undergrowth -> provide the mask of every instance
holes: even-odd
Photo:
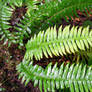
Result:
[[[69,88],[69,91],[74,92],[92,92],[92,39],[92,35],[91,22],[86,20],[81,27],[77,25],[78,26],[71,25],[63,26],[64,22],[63,20],[67,21],[67,24],[75,18],[79,18],[79,16],[77,12],[79,11],[87,17],[91,17],[89,16],[92,15],[92,0],[54,0],[56,1],[50,0],[41,1],[27,0],[0,0],[0,41],[4,40],[4,44],[8,44],[8,46],[11,46],[11,44],[18,44],[21,49],[23,45],[26,49],[26,53],[25,51],[24,59],[22,61],[16,68],[19,74],[19,79],[22,79],[22,84],[23,82],[26,86],[30,81],[34,81],[34,86],[38,85],[41,92],[45,92],[49,91],[50,92],[54,92],[57,90],[62,91],[60,90],[65,89]],[[45,67],[38,64],[38,62],[46,63]],[[53,61],[53,57],[54,59],[54,64]]]

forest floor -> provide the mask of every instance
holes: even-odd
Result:
[[[20,49],[19,50],[18,45],[12,44],[8,49],[7,43],[4,47],[3,44],[2,46],[3,42],[2,40],[0,43],[0,87],[5,88],[5,91],[0,91],[3,92],[40,92],[38,87],[33,87],[33,83],[31,81],[25,88],[24,84],[21,84],[21,80],[18,79],[18,74],[16,70],[16,65],[18,65],[22,60],[24,56],[25,50],[25,48]],[[79,26],[86,25],[84,26],[91,25],[92,28],[92,15],[89,14],[89,17],[88,17],[79,11],[77,11],[77,12],[79,16],[79,18],[72,18],[71,22],[69,19],[69,22],[66,22],[63,18],[62,21],[63,19],[63,24],[64,26],[69,24]],[[42,66],[46,66],[49,62],[45,63],[47,64],[41,63],[39,62],[38,64]]]

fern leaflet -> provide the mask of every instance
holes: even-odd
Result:
[[[34,86],[39,85],[40,91],[42,92],[42,87],[44,88],[44,92],[47,92],[47,90],[51,92],[55,92],[55,89],[63,89],[65,86],[66,88],[69,87],[71,91],[71,92],[84,92],[84,89],[87,92],[89,92],[90,89],[90,92],[92,91],[92,68],[82,64],[71,64],[73,65],[68,64],[65,66],[64,67],[64,62],[60,67],[60,68],[57,67],[57,63],[52,67],[51,68],[51,63],[45,68],[47,69],[44,69],[41,67],[37,65],[33,66],[32,62],[29,63],[28,61],[23,61],[22,63],[17,66],[17,69],[20,74],[19,73],[19,78],[22,78],[22,84],[24,81],[26,86],[30,81],[30,80],[34,81]],[[74,90],[75,88],[75,91]]]
[[[85,51],[85,50],[90,48],[90,45],[92,48],[92,31],[89,31],[89,27],[85,28],[84,27],[83,31],[81,26],[77,31],[77,27],[72,27],[70,31],[69,26],[66,26],[62,31],[62,26],[61,26],[58,31],[57,33],[56,31],[56,27],[50,29],[49,27],[46,32],[39,32],[39,33],[36,37],[36,35],[32,38],[30,39],[32,40],[29,40],[26,46],[27,52],[26,50],[25,58],[30,60],[30,58],[33,59],[33,55],[36,59],[36,60],[40,60],[43,56],[43,52],[44,54],[48,59],[48,56],[52,57],[52,55],[58,56],[61,55],[69,53],[69,54],[81,51]]]
[[[53,3],[53,1],[49,3],[47,3],[41,6],[39,6],[39,9],[35,11],[31,12],[30,11],[30,15],[29,19],[28,17],[25,17],[29,15],[27,15],[24,17],[24,21],[26,20],[30,20],[25,22],[27,23],[23,24],[25,23],[21,24],[24,25],[23,29],[20,25],[19,29],[16,30],[20,30],[20,28],[24,31],[26,31],[30,29],[31,31],[31,35],[34,35],[35,33],[39,33],[39,31],[44,30],[46,30],[48,27],[53,26],[56,24],[62,23],[61,22],[61,18],[65,18],[68,22],[67,18],[68,16],[71,20],[71,15],[72,17],[77,16],[78,18],[77,12],[75,11],[80,10],[82,12],[84,12],[85,10],[86,15],[87,13],[88,15],[87,10],[91,13],[90,9],[92,9],[92,0],[76,0],[78,1],[74,0],[55,0]]]

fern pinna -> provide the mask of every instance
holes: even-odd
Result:
[[[84,28],[82,27],[73,27],[67,26],[63,29],[61,25],[58,29],[57,27],[56,29],[57,25],[62,24],[61,18],[62,19],[63,18],[67,21],[73,17],[78,17],[78,15],[76,11],[79,10],[87,15],[88,15],[89,11],[91,14],[92,4],[92,0],[64,0],[57,0],[53,1],[53,0],[50,1],[46,0],[46,3],[44,4],[40,2],[40,5],[36,5],[38,4],[38,2],[27,0],[4,0],[2,1],[0,0],[0,40],[4,40],[5,44],[8,42],[8,44],[15,43],[15,44],[19,44],[19,46],[23,46],[24,45],[23,40],[27,39],[28,40],[31,36],[31,39],[27,42],[26,47],[26,52],[22,63],[21,63],[17,66],[17,70],[19,74],[19,78],[22,78],[22,82],[26,82],[25,83],[26,86],[31,80],[34,82],[34,86],[39,85],[40,91],[42,92],[42,88],[46,92],[48,91],[53,92],[57,89],[61,90],[69,87],[71,92],[87,92],[92,91],[92,68],[91,66],[82,64],[83,62],[76,64],[66,64],[66,66],[64,62],[61,66],[57,66],[57,62],[53,67],[52,63],[48,64],[46,68],[45,69],[38,65],[34,65],[33,62],[35,62],[34,57],[36,61],[38,61],[45,57],[48,58],[50,57],[53,58],[53,55],[57,57],[58,56],[62,56],[74,53],[74,54],[78,54],[78,55],[85,52],[88,56],[87,49],[91,54],[92,44],[92,30],[89,29],[89,27]],[[14,14],[16,15],[15,11],[20,8],[22,8],[26,9],[26,13],[21,15],[22,17],[17,18],[18,22],[17,21],[13,27],[13,30],[11,31],[12,26],[10,22]],[[89,56],[91,58],[92,58],[90,54]]]
[[[18,27],[23,29],[21,30],[25,31],[30,29],[31,31],[31,36],[35,34],[35,33],[39,33],[39,31],[44,30],[45,30],[50,26],[54,26],[56,24],[58,25],[59,23],[63,24],[60,22],[64,22],[60,19],[62,18],[66,19],[67,22],[68,20],[67,18],[68,16],[71,21],[71,17],[76,17],[74,16],[78,17],[77,13],[75,12],[78,10],[79,10],[84,13],[85,12],[88,16],[88,12],[87,12],[88,10],[91,14],[91,8],[92,10],[91,4],[92,6],[92,0],[55,0],[53,3],[53,1],[49,3],[47,3],[41,6],[39,6],[39,8],[36,12],[32,12],[32,14],[30,11],[30,17],[31,18],[25,17],[29,15],[26,15],[22,21],[26,21],[28,19],[30,20],[28,21],[24,24],[25,23],[21,24],[24,26],[20,27],[22,26]]]
[[[85,66],[87,65],[77,64],[71,64],[73,65],[68,64],[65,66],[64,67],[64,62],[60,67],[60,68],[57,67],[57,63],[52,67],[51,68],[51,63],[45,68],[47,69],[44,69],[41,67],[37,65],[33,66],[32,62],[27,61],[23,61],[22,63],[17,66],[18,73],[19,71],[20,73],[19,78],[22,78],[22,84],[24,81],[26,86],[30,80],[34,81],[34,86],[39,85],[40,91],[42,92],[42,87],[44,88],[44,92],[47,92],[47,90],[50,92],[55,92],[55,89],[64,89],[65,87],[67,88],[69,87],[71,92],[87,92],[92,91],[92,68],[90,67]]]
[[[77,27],[72,27],[71,30],[69,26],[66,26],[62,31],[62,26],[58,29],[58,33],[56,30],[56,26],[53,28],[48,28],[46,32],[39,32],[37,36],[35,34],[34,37],[29,40],[26,46],[27,51],[26,52],[23,62],[17,66],[17,69],[20,74],[19,73],[19,78],[23,77],[22,78],[22,82],[26,81],[25,82],[25,84],[29,84],[27,83],[31,81],[30,80],[34,81],[34,85],[40,84],[39,85],[40,91],[42,92],[42,87],[43,87],[45,92],[47,92],[47,90],[53,92],[55,92],[55,88],[58,89],[60,89],[70,87],[71,92],[79,92],[79,90],[82,92],[84,92],[84,90],[87,92],[92,91],[91,89],[92,87],[92,69],[90,66],[86,71],[87,67],[86,65],[78,64],[75,65],[73,64],[70,66],[68,63],[65,67],[63,63],[58,69],[57,64],[55,64],[53,68],[51,68],[51,64],[48,65],[47,68],[43,69],[43,68],[37,65],[33,66],[32,61],[30,60],[34,60],[33,57],[37,60],[41,60],[39,59],[43,58],[43,53],[48,59],[48,56],[53,57],[53,55],[58,56],[62,55],[63,57],[64,53],[66,56],[68,52],[69,54],[82,51],[86,51],[86,49],[88,49],[92,47],[92,30],[89,31],[89,27],[83,29],[81,26],[78,30]]]
[[[10,43],[17,43],[21,46],[23,46],[24,43],[23,42],[24,39],[28,39],[29,38],[36,33],[37,33],[41,30],[45,30],[50,26],[52,26],[56,24],[61,23],[61,18],[65,17],[66,21],[68,16],[71,20],[71,15],[72,17],[77,16],[78,18],[77,12],[76,14],[76,10],[79,10],[86,13],[87,15],[88,13],[87,11],[91,12],[90,11],[92,3],[92,0],[76,0],[78,1],[72,0],[56,0],[53,2],[52,0],[49,2],[46,0],[47,2],[44,4],[42,4],[38,6],[36,4],[37,2],[33,0],[34,1],[26,0],[3,0],[0,4],[1,4],[0,7],[1,7],[0,10],[0,24],[1,28],[0,26],[1,33],[0,34],[2,37],[1,41],[3,39],[4,39],[6,44],[7,40]],[[22,19],[20,19],[20,23],[16,24],[16,26],[14,26],[14,29],[11,33],[10,31],[11,25],[10,27],[9,21],[11,17],[14,10],[16,10],[16,7],[24,7],[22,6],[26,6],[27,10],[27,12],[22,17]],[[1,3],[5,1],[5,4]],[[6,8],[3,8],[4,7]],[[6,12],[7,11],[9,12]]]
[[[27,49],[25,56],[25,58],[33,59],[33,55],[36,59],[36,60],[40,60],[43,56],[43,52],[44,54],[48,59],[48,56],[52,57],[53,55],[57,56],[61,55],[62,56],[68,54],[66,53],[72,54],[70,53],[80,52],[81,49],[81,51],[85,51],[85,50],[90,48],[91,46],[92,48],[92,31],[89,31],[89,27],[84,28],[84,29],[81,27],[77,30],[78,27],[72,27],[71,30],[69,26],[66,26],[62,31],[62,26],[58,29],[58,33],[56,30],[56,25],[53,29],[53,26],[52,28],[48,28],[44,34],[44,30],[43,32],[39,32],[37,36],[36,35],[32,38],[30,39],[32,40],[29,40],[26,46],[26,51]]]
[[[4,42],[5,45],[8,41],[8,45],[12,44],[10,43],[20,44],[18,45],[23,46],[23,41],[24,37],[28,37],[28,34],[30,34],[30,31],[21,31],[23,30],[18,31],[16,27],[17,26],[18,28],[17,23],[19,23],[21,19],[24,19],[19,17],[18,18],[14,17],[19,15],[16,14],[16,9],[21,9],[21,11],[24,7],[24,10],[22,11],[26,11],[27,10],[26,14],[27,13],[36,7],[37,6],[35,6],[33,1],[31,1],[31,4],[29,0],[2,0],[4,1],[0,1],[0,36],[1,36],[0,40],[4,40],[5,44]],[[14,21],[15,20],[12,25],[11,24],[10,21],[11,23],[12,17]],[[24,16],[23,13],[21,14],[22,18]],[[13,26],[13,29],[12,26],[13,25],[15,24],[15,26]],[[30,8],[31,5],[31,10]],[[11,28],[12,30],[11,32]],[[14,19],[15,18],[17,19]]]

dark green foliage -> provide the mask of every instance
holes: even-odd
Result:
[[[64,21],[60,20],[63,18],[67,21],[68,21],[67,17],[70,21],[72,17],[78,17],[77,12],[77,10],[79,10],[83,13],[87,14],[88,16],[88,10],[91,14],[92,4],[92,0],[54,0],[56,1],[50,0],[46,0],[45,4],[39,1],[35,2],[34,0],[33,1],[29,0],[0,0],[0,40],[4,40],[5,45],[8,41],[9,46],[12,43],[19,44],[19,46],[23,46],[24,45],[23,40],[28,40],[31,36],[31,38],[26,45],[27,50],[24,57],[23,62],[21,63],[17,66],[17,70],[19,74],[19,78],[22,78],[22,82],[26,82],[25,83],[26,86],[31,80],[34,82],[34,86],[39,85],[40,91],[42,92],[42,87],[44,90],[44,92],[50,91],[51,92],[55,92],[56,89],[60,89],[70,88],[70,92],[87,92],[92,91],[92,67],[90,62],[92,61],[91,53],[92,45],[92,30],[89,29],[89,27],[84,27],[86,28],[80,27],[74,27],[70,28],[70,26],[67,26],[63,29],[60,25]],[[77,55],[81,54],[86,56],[88,60],[88,66],[85,64],[69,64],[65,65],[64,63],[59,67],[58,68],[57,63],[53,66],[52,67],[52,63],[48,64],[46,68],[45,69],[40,66],[36,65],[33,65],[34,59],[40,61],[45,55],[45,58],[53,58],[53,54],[55,56],[61,56],[71,54],[73,53]],[[17,24],[12,27],[10,23],[11,19],[14,18],[14,10],[15,12],[17,8],[21,8],[23,7],[27,9],[26,13],[20,18],[16,18],[20,20],[14,24]],[[57,29],[57,25],[61,27]],[[13,30],[12,31],[9,29],[13,28]],[[80,61],[80,58],[77,62],[81,61],[82,59]],[[86,59],[83,60],[86,62]]]
[[[5,43],[9,40],[13,39],[11,38],[11,34],[8,29],[10,28],[8,20],[9,22],[10,18],[11,14],[12,16],[12,10],[14,9],[12,9],[5,5],[7,4],[3,2],[0,2],[0,35],[2,36],[0,40],[2,40],[3,38],[5,41]],[[4,39],[4,38],[5,38],[5,39]]]
[[[47,29],[48,27],[53,26],[56,24],[58,24],[62,22],[61,18],[65,18],[67,21],[67,17],[69,17],[71,20],[71,16],[74,17],[76,16],[77,18],[78,16],[76,12],[76,10],[81,10],[79,11],[84,12],[84,10],[87,14],[87,9],[88,9],[90,13],[90,9],[92,8],[92,0],[56,0],[53,2],[47,3],[41,6],[38,7],[40,8],[36,11],[30,12],[30,18],[25,17],[24,20],[24,21],[28,19],[29,21],[28,23],[28,20],[25,24],[27,25],[22,24],[25,26],[25,30],[24,28],[21,29],[25,31],[28,29],[32,30],[31,31],[31,35],[32,35],[39,32],[41,29],[42,31]]]
[[[12,16],[14,9],[15,11],[15,6],[18,7],[22,7],[22,0],[8,0],[5,2],[4,3],[5,0],[2,2],[0,2],[0,35],[2,36],[1,39],[2,41],[4,38],[5,45],[8,40],[9,44],[8,42],[9,46],[11,43],[20,43],[17,41],[21,41],[21,39],[19,38],[22,38],[18,36],[22,36],[20,34],[20,32],[10,32],[10,30],[8,29],[12,28],[9,22],[11,20],[11,16]],[[6,4],[10,3],[9,4],[9,5]]]
[[[92,27],[92,21],[88,20],[86,20],[83,24],[83,26],[87,27],[88,26]]]
[[[23,41],[24,37],[25,37],[29,38],[27,37],[28,33],[31,34],[29,33],[31,32],[27,32],[20,29],[18,32],[17,28],[15,29],[16,26],[13,26],[13,30],[11,25],[10,22],[13,16],[15,18],[13,14],[16,10],[16,6],[18,8],[25,7],[29,9],[27,9],[28,11],[26,13],[30,12],[34,7],[36,7],[34,4],[33,6],[34,2],[31,2],[31,6],[32,6],[30,10],[29,6],[30,2],[27,2],[30,0],[26,1],[28,0],[24,1],[26,0],[3,0],[5,1],[1,1],[0,4],[0,33],[1,37],[0,40],[3,40],[4,39],[5,44],[8,42],[9,47],[11,43],[20,44],[18,45],[23,46]],[[20,18],[16,18],[18,19],[15,19],[14,23],[18,24],[17,23],[16,21],[21,19]],[[12,32],[9,30],[12,29]]]
[[[30,37],[36,33],[37,33],[41,30],[46,30],[48,27],[53,26],[56,24],[62,23],[61,18],[65,18],[67,21],[67,17],[69,17],[71,20],[71,16],[73,17],[77,16],[78,18],[77,12],[76,14],[76,10],[79,10],[83,12],[84,12],[85,10],[86,14],[88,9],[90,13],[91,6],[92,4],[92,0],[76,0],[78,1],[72,0],[56,0],[53,2],[52,0],[50,1],[46,0],[46,3],[44,4],[41,3],[41,5],[36,5],[38,2],[39,4],[39,2],[27,0],[3,0],[5,1],[1,2],[0,9],[0,27],[1,25],[0,30],[2,31],[1,34],[2,38],[1,41],[4,37],[5,43],[8,41],[10,43],[17,43],[21,46],[23,46],[23,40],[26,39],[30,38]],[[15,5],[17,7],[21,7],[26,6],[28,9],[26,13],[21,20],[21,23],[18,23],[17,26],[14,26],[14,31],[12,32],[9,31],[11,30],[7,30],[12,27],[9,25],[9,19],[11,18],[12,14],[12,13],[15,9]],[[5,2],[5,5],[2,3]],[[4,12],[4,11],[8,11],[9,12]],[[8,2],[9,4],[9,5],[7,4]],[[1,23],[5,22],[4,23],[4,24]],[[9,7],[11,6],[12,8]],[[7,18],[4,17],[6,16]]]
[[[19,71],[20,73],[19,78],[22,78],[22,84],[24,81],[26,86],[30,81],[30,80],[34,81],[34,86],[39,85],[40,91],[42,92],[42,87],[44,88],[44,92],[47,92],[47,90],[51,92],[55,92],[55,89],[62,89],[66,87],[66,88],[69,87],[71,92],[89,92],[89,91],[91,92],[92,91],[91,87],[92,89],[92,68],[90,67],[85,66],[87,65],[77,64],[71,64],[73,65],[68,64],[65,66],[64,67],[64,62],[60,67],[59,69],[57,66],[57,62],[52,68],[51,64],[52,66],[51,62],[46,68],[47,69],[44,69],[41,67],[37,65],[33,66],[32,62],[24,61],[22,63],[17,66],[18,73]]]

